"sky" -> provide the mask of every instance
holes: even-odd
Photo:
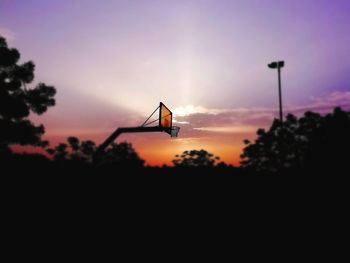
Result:
[[[129,141],[148,165],[170,164],[175,155],[185,150],[205,149],[221,157],[227,163],[238,165],[244,139],[254,140],[257,128],[268,128],[274,118],[278,116],[278,98],[277,71],[266,67],[271,61],[284,60],[286,65],[282,70],[282,90],[284,113],[302,114],[306,110],[329,112],[336,105],[350,110],[350,1],[345,0],[134,0],[0,0],[0,35],[5,36],[10,47],[16,47],[21,52],[21,63],[32,59],[36,66],[34,85],[40,82],[55,86],[57,90],[56,106],[40,117],[31,117],[37,123],[43,123],[46,128],[45,138],[53,145],[72,135],[84,139],[92,139],[100,144],[116,127],[140,126],[162,100],[174,113],[174,124],[181,127],[178,139],[173,139],[164,133],[122,135],[116,141]]]

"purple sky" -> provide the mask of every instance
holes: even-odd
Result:
[[[269,112],[277,107],[277,73],[267,68],[267,63],[280,58],[287,62],[282,74],[283,98],[284,104],[287,109],[350,104],[350,0],[324,0],[242,0],[238,1],[204,0],[191,1],[165,0],[124,1],[58,0],[0,0],[0,33],[7,37],[10,46],[18,48],[22,55],[22,61],[32,59],[36,65],[36,80],[55,85],[58,91],[56,107],[48,112],[42,119],[52,134],[66,134],[74,132],[78,134],[107,133],[118,125],[138,125],[162,101],[178,114],[178,120],[191,123],[183,128],[183,139],[211,137],[223,142],[227,133],[237,134],[237,127],[246,128],[246,134],[254,128],[263,125],[266,116],[262,113],[262,119],[245,121],[250,113]],[[218,117],[230,115],[226,122],[233,121],[230,125],[212,119],[213,115]],[[225,133],[220,140],[215,137]]]

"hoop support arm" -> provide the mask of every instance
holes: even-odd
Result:
[[[94,156],[94,159],[104,152],[104,151],[120,134],[125,133],[131,133],[150,132],[163,132],[167,130],[167,129],[158,126],[152,127],[144,127],[140,126],[142,127],[126,127],[118,128],[101,144],[97,149]]]

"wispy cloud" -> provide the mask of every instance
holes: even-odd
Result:
[[[190,123],[186,121],[178,121],[175,119],[173,119],[173,123],[178,124],[180,124],[185,125]]]
[[[272,120],[278,116],[278,112],[275,108],[263,107],[242,108],[222,109],[212,109],[199,106],[188,105],[188,106],[176,108],[174,112],[176,123],[182,127],[182,136],[188,137],[205,136],[206,132],[221,134],[253,134],[259,127],[266,128],[271,124]],[[300,105],[285,107],[285,113],[292,113],[297,115],[301,115],[306,111],[310,110],[322,113],[330,112],[334,107],[339,106],[345,109],[350,109],[350,91],[336,91],[320,97],[314,97],[310,98],[310,102],[304,105]]]
[[[312,106],[322,108],[322,109],[328,107],[340,106],[346,108],[350,107],[350,91],[335,91],[322,97],[314,97],[310,98],[311,102],[312,102]]]
[[[285,111],[288,112],[299,115],[307,111],[313,111],[321,113],[326,113],[332,111],[333,108],[337,107],[341,107],[346,110],[350,110],[350,91],[335,91],[330,93],[324,94],[323,96],[313,97],[309,97],[309,103],[304,105],[297,105],[285,107]]]
[[[194,128],[194,130],[206,131],[210,132],[227,133],[238,133],[240,134],[245,133],[249,133],[257,131],[255,126],[245,126],[241,125],[243,126],[235,126],[217,127],[206,127]]]
[[[6,41],[11,41],[15,40],[15,33],[9,29],[4,27],[1,27],[0,25],[0,35],[6,38],[8,40]]]

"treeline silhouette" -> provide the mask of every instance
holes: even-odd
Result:
[[[246,145],[241,156],[241,163],[242,167],[250,171],[270,173],[282,173],[290,171],[299,171],[306,172],[310,175],[321,176],[328,172],[330,177],[332,173],[347,173],[349,169],[350,155],[349,156],[350,142],[350,112],[343,111],[340,107],[336,107],[333,112],[322,116],[321,114],[309,111],[300,118],[288,113],[286,120],[282,122],[275,119],[268,131],[260,128],[257,132],[257,138],[254,143],[247,140],[243,141]]]
[[[54,167],[67,170],[75,168],[85,171],[107,171],[111,169],[113,174],[119,174],[135,172],[150,174],[155,173],[161,175],[162,171],[168,174],[191,175],[214,175],[218,174],[233,175],[279,175],[323,177],[347,174],[350,161],[350,156],[348,152],[350,145],[350,113],[336,107],[333,112],[323,116],[313,112],[306,112],[300,119],[290,113],[282,124],[277,118],[272,124],[269,130],[258,129],[256,141],[252,142],[245,140],[246,145],[241,156],[241,166],[237,168],[220,161],[220,157],[203,150],[189,150],[175,156],[172,167],[165,166],[159,167],[147,167],[130,143],[126,142],[114,143],[107,149],[99,164],[93,164],[93,156],[97,148],[95,143],[90,140],[81,141],[76,137],[68,137],[67,142],[59,144],[52,148],[47,148],[48,156],[37,154],[21,154],[11,152],[8,144],[6,153],[2,152],[0,161],[4,164],[13,166],[13,168],[27,168]]]
[[[205,175],[250,176],[295,176],[330,177],[346,173],[350,162],[350,113],[336,107],[333,112],[323,115],[312,112],[307,112],[299,118],[289,113],[284,122],[274,120],[269,130],[258,129],[256,141],[252,142],[245,140],[246,145],[241,156],[241,166],[237,168],[220,161],[220,157],[203,150],[189,150],[175,156],[172,167],[166,166],[148,168],[129,142],[114,143],[107,149],[97,164],[92,160],[97,148],[96,143],[91,140],[84,140],[71,136],[67,140],[49,149],[49,142],[41,140],[45,130],[43,125],[35,126],[29,119],[30,114],[42,114],[55,104],[56,89],[43,83],[31,88],[27,86],[33,81],[35,66],[32,61],[18,64],[20,55],[17,49],[9,48],[4,38],[0,36],[0,156],[1,174],[9,174],[22,171],[29,176],[41,174],[49,175],[56,172],[62,175],[71,174],[90,174],[127,176],[154,175],[201,176]],[[11,145],[30,145],[44,148],[48,155],[18,153],[11,151]]]

